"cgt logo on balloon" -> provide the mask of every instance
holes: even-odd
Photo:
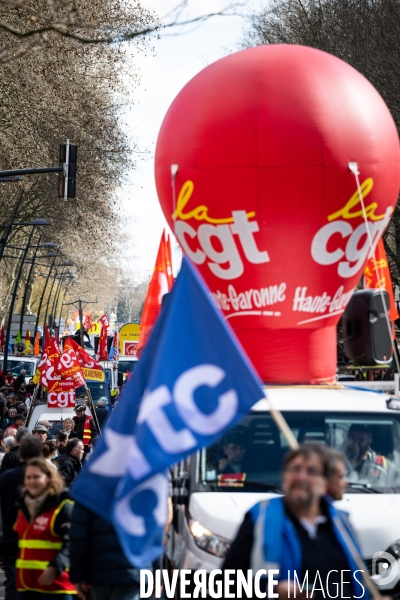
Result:
[[[201,205],[184,212],[194,190],[193,181],[187,181],[181,188],[177,201],[177,208],[171,217],[175,222],[175,233],[186,254],[198,265],[206,263],[213,275],[220,279],[231,280],[239,278],[244,272],[245,266],[240,253],[241,248],[246,260],[253,264],[267,263],[271,261],[268,250],[258,248],[254,234],[260,231],[258,222],[254,219],[256,212],[232,211],[232,217],[222,218],[211,217],[208,206]],[[324,266],[337,265],[337,274],[345,280],[354,276],[361,270],[366,261],[373,253],[378,242],[389,222],[393,211],[389,206],[383,214],[376,214],[377,202],[372,202],[364,208],[367,221],[353,227],[350,221],[363,217],[359,191],[357,189],[341,209],[327,216],[328,223],[320,228],[312,240],[310,252],[315,263]],[[258,315],[279,317],[283,314],[274,306],[286,301],[287,282],[282,282],[257,289],[251,288],[240,292],[232,285],[228,285],[227,292],[219,290],[212,293],[217,306],[227,313],[227,318],[249,315]],[[332,296],[325,291],[318,295],[308,295],[306,286],[295,287],[291,311],[324,314],[333,316],[343,312],[353,292],[353,288],[346,292],[342,284]],[[373,178],[367,178],[359,188],[363,201],[373,189]],[[195,230],[187,221],[191,219],[198,221],[206,221]],[[215,249],[214,237],[220,245],[222,250]],[[299,320],[299,326],[311,320]],[[268,308],[273,306],[275,310],[258,310]],[[190,240],[198,240],[196,245]]]

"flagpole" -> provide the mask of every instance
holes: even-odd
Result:
[[[98,433],[101,435],[101,432],[94,405],[91,393],[89,387],[87,386],[86,379],[84,385],[84,386],[89,402],[88,404],[90,409],[91,409]]]

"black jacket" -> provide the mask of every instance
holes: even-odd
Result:
[[[0,499],[1,513],[3,528],[3,537],[0,543],[0,557],[3,559],[15,559],[17,555],[17,537],[13,528],[18,512],[18,503],[20,496],[20,488],[23,486],[24,480],[25,465],[23,464],[0,475]]]
[[[100,428],[102,431],[106,424],[111,414],[105,407],[99,407],[95,408],[95,409]]]
[[[82,468],[82,464],[80,460],[70,454],[65,453],[58,457],[58,471],[60,475],[64,478],[66,486],[70,486],[73,481]]]
[[[8,470],[13,469],[20,465],[20,461],[18,451],[19,453],[19,446],[15,446],[15,447],[5,454],[1,464],[0,471],[2,473]]]
[[[25,383],[25,377],[19,375],[15,380],[13,385],[15,394],[19,389],[20,385],[23,383]]]
[[[75,504],[72,512],[70,534],[70,554],[71,564],[69,573],[71,581],[75,583],[86,582],[92,585],[117,585],[121,586],[139,584],[140,571],[131,565],[123,553],[115,532],[112,523],[106,520],[79,504]]]
[[[83,441],[83,436],[85,419],[78,419],[75,417],[77,416],[73,417],[74,423],[74,430],[76,433],[78,438]],[[93,417],[90,421],[91,436],[91,440],[95,439],[97,436],[97,432]]]

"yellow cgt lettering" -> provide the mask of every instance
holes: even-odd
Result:
[[[176,209],[172,216],[173,221],[178,219],[185,221],[193,218],[198,221],[205,221],[212,224],[224,224],[233,223],[234,221],[233,217],[219,219],[213,218],[208,215],[208,208],[204,205],[197,206],[197,207],[186,213],[183,212],[193,193],[194,185],[192,181],[188,180],[183,185],[178,196]],[[257,214],[254,212],[246,213],[248,219],[252,218]]]
[[[341,217],[345,219],[350,219],[364,216],[363,215],[363,209],[351,212],[360,202],[359,194],[357,190],[343,208],[336,212],[328,216],[328,221],[332,221]],[[373,202],[365,207],[366,216],[372,221],[376,221],[381,220],[385,217],[385,213],[380,215],[376,215],[375,212],[378,206],[377,202]],[[361,185],[361,194],[363,199],[369,194],[373,187],[374,183],[372,178],[367,178]]]

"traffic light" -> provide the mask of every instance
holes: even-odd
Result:
[[[59,175],[59,181],[58,196],[67,200],[67,198],[76,198],[76,175],[77,153],[77,146],[69,143],[69,139],[66,144],[60,144],[60,164],[63,168],[63,171]],[[67,181],[67,186],[65,185]]]

